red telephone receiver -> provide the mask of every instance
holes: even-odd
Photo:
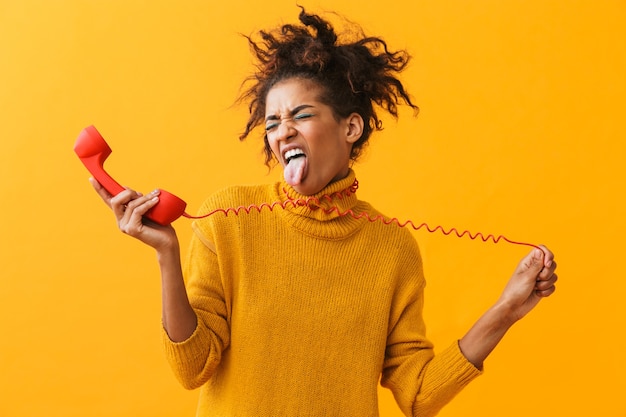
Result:
[[[118,194],[125,189],[118,183],[104,170],[103,165],[107,157],[111,154],[112,150],[94,126],[89,126],[81,131],[74,145],[74,150],[82,162],[94,177],[107,191],[113,195]],[[183,215],[187,204],[181,199],[174,195],[164,190],[160,190],[159,201],[151,210],[146,213],[145,217],[161,225],[167,225]]]

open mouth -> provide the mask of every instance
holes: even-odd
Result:
[[[298,148],[288,149],[283,155],[283,158],[285,163],[284,170],[284,177],[287,183],[293,186],[301,183],[306,175],[307,165],[307,158],[303,150]]]
[[[289,164],[292,160],[303,157],[305,156],[304,152],[300,149],[294,149],[287,151],[284,155],[284,159],[286,164]]]

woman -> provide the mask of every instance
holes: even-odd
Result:
[[[144,196],[130,188],[113,197],[92,179],[93,186],[115,214],[120,230],[155,248],[162,275],[164,343],[166,354],[178,379],[187,388],[201,387],[198,416],[378,416],[377,383],[390,388],[405,415],[432,416],[482,371],[483,362],[513,323],[525,316],[542,298],[553,294],[556,280],[554,256],[547,248],[535,249],[522,259],[499,299],[463,337],[436,355],[426,336],[422,316],[424,279],[418,246],[408,230],[344,214],[361,212],[373,217],[381,214],[356,196],[357,182],[350,164],[357,158],[373,131],[381,128],[374,104],[397,117],[397,105],[404,103],[417,110],[395,74],[403,70],[409,59],[405,52],[390,52],[382,39],[362,37],[340,42],[329,22],[301,10],[300,25],[285,25],[272,32],[260,32],[261,41],[249,40],[259,64],[241,98],[250,102],[250,116],[242,140],[260,125],[264,125],[266,164],[277,161],[284,169],[284,181],[276,184],[228,188],[210,197],[200,211],[205,214],[221,208],[257,206],[279,201],[282,208],[264,209],[236,216],[218,214],[193,222],[194,234],[184,268],[181,264],[179,244],[174,229],[144,222],[141,217],[158,202],[158,190]]]

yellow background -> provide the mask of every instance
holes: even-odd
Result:
[[[152,251],[117,231],[113,218],[89,186],[87,173],[71,149],[80,129],[94,123],[115,151],[105,165],[115,178],[144,192],[158,186],[184,198],[193,212],[207,195],[228,184],[272,182],[281,172],[266,173],[256,136],[244,145],[236,140],[246,118],[246,107],[232,107],[241,81],[252,69],[244,34],[295,20],[298,10],[293,0],[242,1],[0,0],[0,269],[0,416],[192,416],[198,394],[179,388],[161,354],[159,276]],[[515,326],[486,363],[486,372],[441,412],[440,416],[625,416],[626,366],[624,255],[624,187],[626,68],[626,3],[621,0],[405,1],[368,3],[361,0],[301,0],[310,11],[334,10],[361,24],[368,33],[385,37],[393,48],[408,48],[415,59],[403,77],[422,113],[416,118],[405,108],[398,123],[385,116],[385,131],[374,135],[370,148],[356,168],[362,198],[400,219],[497,234],[524,241],[547,244],[557,255],[560,279],[557,293]],[[459,337],[496,298],[526,248],[503,243],[493,244],[418,231],[428,279],[426,316],[431,337],[440,348]],[[381,416],[401,415],[388,392],[381,389]],[[185,248],[191,231],[188,219],[174,223]]]

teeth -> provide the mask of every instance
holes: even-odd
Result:
[[[288,161],[292,158],[295,157],[304,155],[304,152],[300,149],[292,149],[285,152],[284,157],[285,160]]]

